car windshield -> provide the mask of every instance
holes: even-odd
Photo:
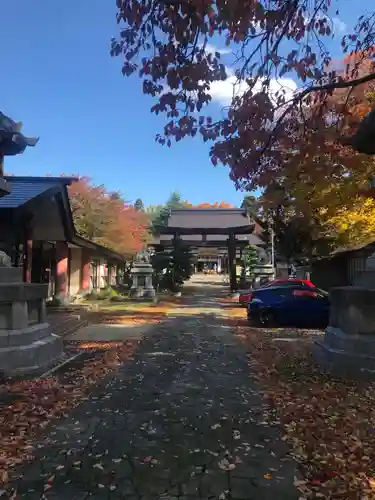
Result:
[[[272,282],[267,284],[266,287],[291,287],[301,285],[303,286],[303,283],[299,281],[293,280],[289,280],[291,281],[280,281]]]

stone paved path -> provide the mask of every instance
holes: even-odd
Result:
[[[201,296],[194,305],[193,314],[186,307],[163,324],[157,325],[142,344],[135,358],[97,388],[90,399],[76,408],[68,418],[59,421],[49,434],[49,442],[38,450],[36,461],[23,467],[23,477],[17,482],[19,498],[61,500],[106,499],[150,500],[239,499],[298,499],[293,486],[296,465],[289,459],[276,425],[267,425],[270,415],[251,378],[245,352],[233,337],[229,328],[221,327],[219,315],[202,313],[207,304]],[[52,475],[51,488],[45,486]]]

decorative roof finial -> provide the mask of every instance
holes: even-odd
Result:
[[[29,146],[34,147],[40,138],[28,137],[24,136],[21,132],[22,126],[22,122],[16,122],[2,113],[0,111],[0,176],[4,176],[4,157],[17,155],[24,152],[25,148]]]

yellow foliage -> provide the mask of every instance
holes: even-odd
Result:
[[[345,169],[342,165],[330,163],[330,158],[323,158],[319,161],[299,165],[298,171],[290,169],[289,174],[283,181],[281,190],[267,190],[263,197],[265,206],[276,207],[284,204],[285,192],[288,196],[284,211],[287,216],[305,217],[307,221],[314,221],[315,232],[313,239],[328,238],[332,249],[339,247],[350,247],[375,241],[375,200],[363,194],[369,187],[369,181],[375,174],[375,163],[372,157],[362,158],[356,164],[353,160],[352,170]]]
[[[358,197],[352,207],[343,207],[337,210],[335,215],[326,220],[326,225],[331,228],[337,235],[337,241],[338,245],[349,246],[375,241],[375,200],[372,198]]]

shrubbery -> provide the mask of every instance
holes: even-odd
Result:
[[[90,300],[110,300],[114,297],[118,296],[119,294],[118,292],[111,287],[107,287],[107,288],[96,291],[94,291],[87,295],[87,299]]]

